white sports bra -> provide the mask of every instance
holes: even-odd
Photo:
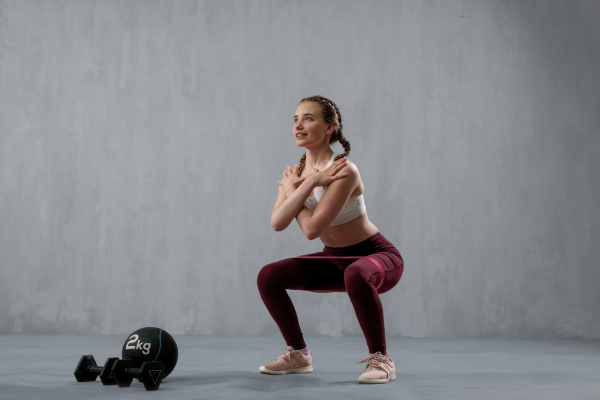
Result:
[[[341,225],[354,219],[366,212],[366,206],[364,202],[363,196],[362,194],[358,196],[351,196],[344,207],[335,219],[330,225],[331,226]],[[314,212],[318,204],[327,189],[323,187],[317,187],[315,190],[314,195],[308,198],[305,202],[306,207]],[[326,167],[329,167],[334,161],[337,154],[333,153]]]

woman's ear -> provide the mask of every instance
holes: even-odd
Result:
[[[329,125],[326,131],[326,134],[331,134],[335,131],[336,127],[336,125],[334,124],[329,124]]]

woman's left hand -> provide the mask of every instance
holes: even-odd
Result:
[[[326,186],[332,183],[337,180],[346,178],[349,174],[340,172],[346,165],[346,158],[340,158],[327,168],[322,171],[317,170],[319,169],[314,168],[311,174],[306,177],[312,183],[314,187]]]

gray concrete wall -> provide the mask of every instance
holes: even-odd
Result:
[[[262,265],[281,258],[320,249],[318,241],[308,242],[294,225],[282,233],[272,232],[269,221],[282,167],[301,157],[291,135],[293,113],[300,98],[321,93],[340,105],[353,160],[361,170],[370,219],[400,248],[407,266],[400,285],[383,297],[388,335],[420,337],[600,338],[600,216],[599,158],[600,150],[600,3],[592,1],[227,1],[0,1],[0,333],[126,333],[145,325],[160,326],[174,334],[268,335],[278,333],[258,295],[255,278]],[[293,293],[306,335],[360,335],[359,328],[345,294]]]

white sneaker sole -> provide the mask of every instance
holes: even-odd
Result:
[[[374,384],[380,384],[387,383],[396,379],[396,375],[392,374],[386,379],[381,379],[373,380],[363,375],[360,376],[358,380],[359,383]]]
[[[279,375],[290,374],[296,374],[309,373],[313,372],[313,367],[311,366],[297,368],[283,371],[278,371],[270,370],[266,368],[262,365],[259,369],[259,372],[265,374]]]

